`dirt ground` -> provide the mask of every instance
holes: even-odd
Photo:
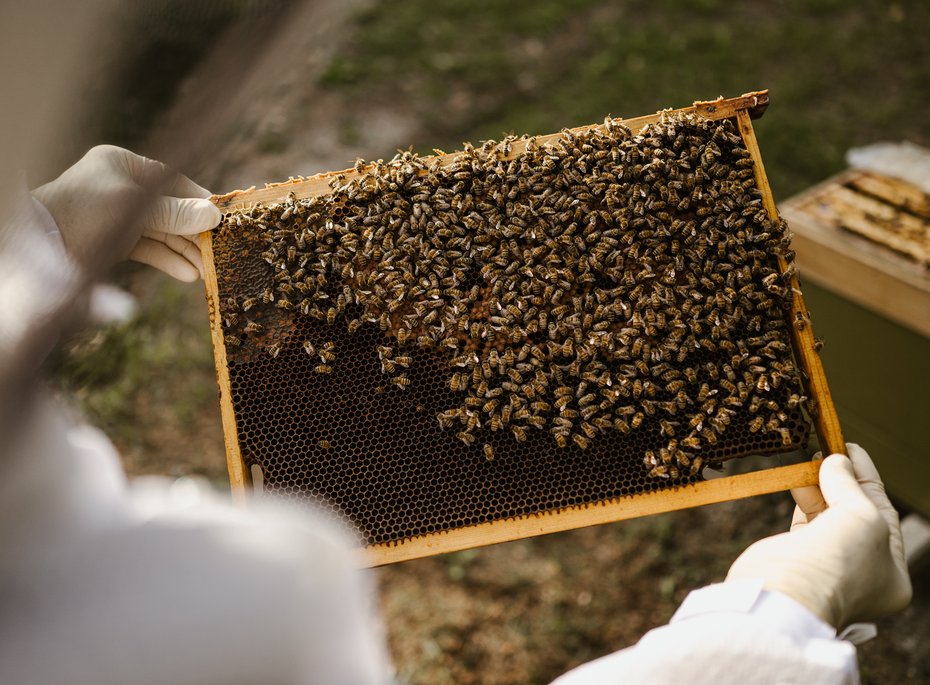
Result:
[[[790,496],[779,494],[538,538],[396,565],[376,570],[381,607],[393,658],[402,683],[438,685],[545,683],[573,666],[635,642],[648,629],[666,622],[688,591],[723,578],[730,563],[752,540],[784,530],[790,518]],[[248,29],[236,25],[220,36],[197,70],[189,75],[174,106],[167,111],[140,148],[171,161],[217,192],[347,166],[357,157],[386,157],[409,142],[436,139],[436,129],[406,100],[375,93],[361,100],[356,91],[321,86],[320,75],[332,65],[333,55],[354,38],[356,11],[372,3],[326,2],[298,4],[286,20],[290,30],[267,29],[272,48],[251,36],[255,50],[247,61],[233,46],[240,45]],[[76,342],[77,356],[91,366],[117,348],[119,381],[107,376],[76,390],[87,411],[116,439],[130,473],[200,474],[224,487],[224,455],[204,300],[199,286],[179,286],[150,271],[129,267],[118,276],[143,302],[141,318],[118,335],[96,334]],[[879,624],[879,637],[859,650],[864,683],[930,683],[930,571],[915,575],[915,599],[906,611]],[[449,112],[463,112],[472,105],[467,88],[453,93]],[[175,130],[187,126],[186,140],[198,140],[197,155],[179,145]],[[541,46],[528,37],[520,48],[529,55],[540,54]],[[553,46],[556,55],[572,49],[570,31],[564,44]],[[234,96],[227,80],[218,81],[217,75],[235,72]]]

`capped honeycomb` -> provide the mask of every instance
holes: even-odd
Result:
[[[667,115],[636,135],[615,119],[586,131],[567,131],[545,146],[525,138],[513,154],[514,137],[467,148],[452,160],[401,153],[390,162],[358,163],[352,178],[333,174],[329,192],[315,197],[285,199],[228,213],[212,240],[238,446],[246,463],[261,467],[265,491],[280,497],[318,502],[350,518],[373,544],[697,482],[728,458],[792,451],[806,445],[805,397],[791,350],[791,269],[781,270],[777,257],[790,264],[789,235],[785,223],[768,219],[754,178],[752,158],[731,121]]]

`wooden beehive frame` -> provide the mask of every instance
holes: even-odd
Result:
[[[705,481],[655,492],[638,494],[590,504],[458,528],[394,542],[372,545],[367,548],[366,564],[380,565],[528,537],[742,498],[816,484],[818,480],[818,465],[813,461]],[[251,478],[240,451],[227,362],[211,236],[209,232],[201,235],[206,288],[220,394],[221,410],[231,488],[235,499],[245,501],[251,485]],[[814,423],[821,447],[827,453],[845,453],[845,445],[820,358],[814,347],[814,336],[797,279],[792,277],[793,298],[791,316],[803,321],[805,325],[791,327],[795,355],[807,379],[807,391],[818,408]],[[693,106],[667,112],[673,114],[693,114],[713,120],[733,119],[754,161],[755,176],[767,213],[775,220],[777,214],[751,121],[763,113],[768,104],[768,91],[745,94],[736,98],[697,102]],[[361,174],[353,169],[301,178],[213,197],[214,203],[224,212],[244,209],[256,204],[281,201],[290,193],[301,199],[331,193],[329,181],[334,174],[343,174],[348,181]],[[661,113],[623,120],[634,132],[660,120]],[[518,141],[513,144],[510,156],[517,156],[525,150],[525,143]],[[540,146],[557,139],[561,134],[536,137]],[[454,153],[439,156],[441,165],[451,164],[457,157]],[[787,266],[779,256],[780,267],[784,271]]]

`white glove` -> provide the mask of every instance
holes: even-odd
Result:
[[[878,472],[866,451],[856,444],[847,444],[849,458],[834,454],[823,461],[820,470],[820,485],[792,491],[797,504],[790,532],[763,539],[750,546],[731,566],[727,579],[762,578],[765,588],[789,596],[838,629],[855,622],[866,621],[901,610],[910,602],[912,591],[906,563],[898,516],[888,499]]]
[[[36,189],[33,194],[51,213],[57,224],[66,247],[78,263],[93,275],[119,261],[128,257],[155,267],[182,281],[193,281],[202,276],[202,261],[196,238],[198,233],[214,228],[221,219],[221,212],[207,199],[210,193],[183,175],[173,171],[161,163],[114,146],[105,145],[92,148],[84,157],[55,180]]]

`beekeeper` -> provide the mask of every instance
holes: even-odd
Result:
[[[47,397],[37,380],[41,365],[97,275],[129,256],[184,280],[198,279],[202,268],[194,236],[217,225],[221,217],[203,188],[160,164],[114,146],[96,147],[55,180],[29,192],[23,183],[8,189],[0,231],[0,527],[0,596],[0,682],[14,684],[232,683],[357,685],[391,682],[391,671],[371,602],[370,582],[356,567],[350,533],[309,514],[271,508],[236,509],[194,482],[147,478],[128,484],[110,442],[98,431],[80,423]],[[607,683],[857,683],[855,647],[843,638],[868,633],[861,626],[843,635],[849,627],[904,608],[911,595],[897,515],[865,450],[849,444],[849,457],[834,455],[822,460],[820,486],[795,490],[796,509],[790,532],[755,542],[733,564],[725,582],[691,592],[668,625],[649,632],[636,645],[577,668],[556,681],[560,685]]]
[[[0,70],[4,105],[0,110],[0,417],[0,682],[4,685],[144,685],[277,684],[360,685],[389,683],[392,676],[366,575],[356,570],[352,533],[312,515],[264,505],[240,510],[192,481],[144,478],[128,483],[110,441],[51,399],[39,381],[41,365],[67,326],[83,316],[91,284],[117,262],[131,256],[183,280],[197,279],[202,267],[193,235],[216,226],[220,218],[203,188],[158,163],[114,147],[95,148],[55,180],[30,191],[16,170],[55,157],[65,130],[79,119],[73,105],[86,99],[83,74],[104,66],[92,61],[102,37],[102,2],[9,3],[0,10]],[[756,542],[735,561],[725,582],[692,592],[668,625],[651,631],[636,645],[583,666],[559,678],[560,685],[587,683],[853,683],[857,678],[854,647],[839,637],[850,625],[902,609],[911,598],[897,518],[867,453],[851,444],[850,457],[830,456],[821,465],[821,487],[794,492],[798,505],[791,532]]]

